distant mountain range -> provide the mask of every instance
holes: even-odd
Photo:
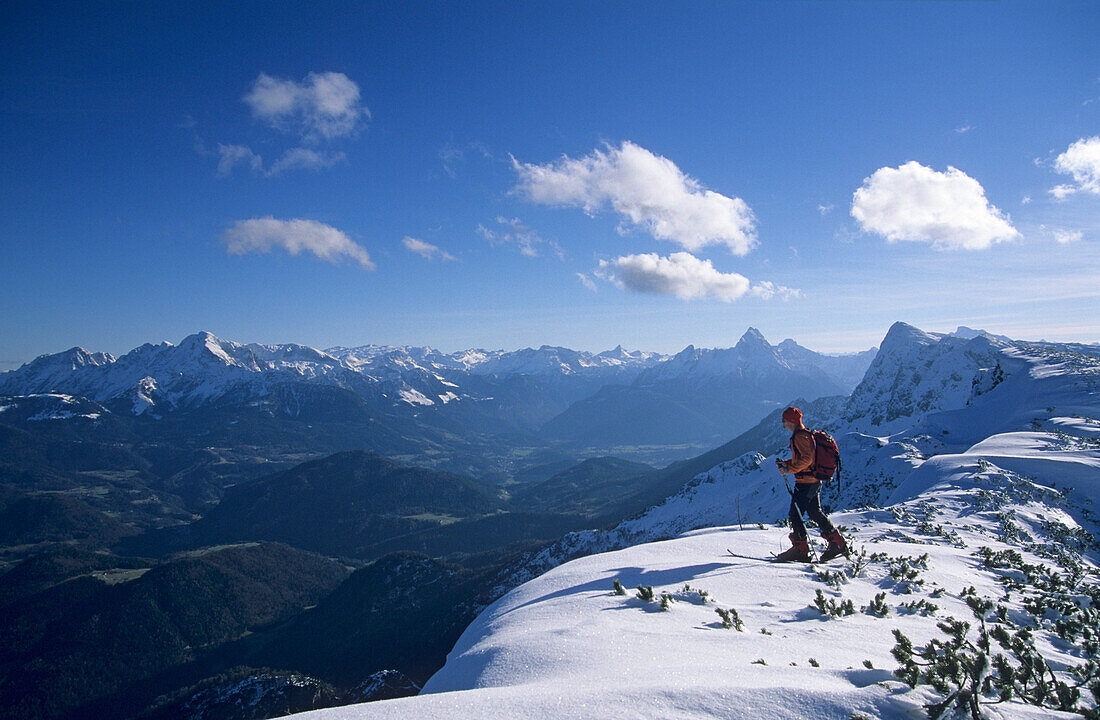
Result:
[[[787,340],[774,347],[751,327],[732,349],[686,349],[672,356],[616,348],[599,354],[548,346],[511,352],[470,350],[447,354],[425,347],[338,347],[323,351],[300,345],[239,344],[202,332],[189,336],[178,344],[144,345],[118,358],[78,348],[40,357],[18,369],[0,374],[0,421],[18,424],[63,421],[118,433],[134,432],[147,437],[203,432],[213,444],[303,444],[325,451],[360,448],[457,472],[487,472],[489,464],[469,460],[473,456],[485,457],[487,447],[541,446],[576,456],[629,455],[640,447],[686,446],[681,457],[745,430],[771,410],[795,398],[849,393],[875,355],[875,349],[848,356],[822,355]]]

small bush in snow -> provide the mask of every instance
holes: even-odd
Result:
[[[924,580],[920,578],[920,572],[926,568],[929,557],[927,553],[915,558],[905,556],[898,558],[889,559],[889,574],[897,583],[897,590],[902,593],[910,593],[924,584]]]
[[[858,553],[853,551],[850,556],[847,569],[848,573],[850,577],[860,577],[870,561],[865,547],[861,547]]]
[[[889,614],[889,606],[885,601],[886,593],[883,592],[876,595],[870,604],[861,608],[863,613],[883,618]]]
[[[808,661],[811,666],[816,668],[820,667],[820,663],[814,658],[810,657]]]
[[[662,592],[660,596],[660,606],[662,610],[666,611],[670,609],[674,599],[670,593],[666,592]]]
[[[817,579],[838,590],[849,581],[848,575],[843,571],[838,571],[828,570],[823,572],[819,571],[816,573]]]
[[[934,615],[938,611],[938,606],[923,598],[918,601],[912,601],[907,603],[903,603],[898,606],[899,611],[904,611],[909,614],[913,614],[918,613],[924,616]]]
[[[613,580],[613,587],[615,595],[625,595],[626,591],[619,580],[617,578]]]
[[[637,592],[636,597],[645,602],[652,602],[654,599],[654,592],[652,586],[645,586],[639,585],[637,588]]]
[[[716,612],[721,618],[723,627],[727,629],[735,629],[739,631],[743,631],[744,624],[739,615],[736,609],[731,608],[727,610],[720,608],[716,608]]]
[[[822,591],[818,589],[815,596],[814,605],[821,613],[827,617],[840,617],[855,614],[854,606],[851,600],[845,600],[839,603],[833,599],[825,597]]]

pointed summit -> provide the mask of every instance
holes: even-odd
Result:
[[[937,343],[938,338],[904,322],[898,321],[891,326],[881,344],[880,354],[889,351],[914,345],[925,346]]]
[[[759,330],[750,326],[743,335],[738,342],[738,346],[744,343],[748,343],[760,345],[771,346]]]

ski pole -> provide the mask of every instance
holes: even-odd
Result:
[[[792,497],[792,500],[794,500],[794,494],[792,490],[786,477],[786,473],[777,466],[777,470],[781,475],[784,480],[785,485],[788,492]]]

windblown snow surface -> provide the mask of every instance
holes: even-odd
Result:
[[[1100,613],[1095,504],[1100,488],[1100,361],[1089,347],[1010,343],[987,335],[970,339],[930,335],[899,323],[888,334],[881,353],[840,414],[823,424],[838,437],[845,460],[845,484],[825,489],[826,503],[853,509],[832,514],[862,559],[821,564],[777,564],[731,556],[725,551],[764,558],[788,545],[785,530],[774,523],[786,514],[787,494],[772,462],[782,448],[782,435],[774,444],[705,472],[663,504],[609,531],[574,533],[514,570],[525,582],[504,595],[469,626],[440,670],[415,697],[317,711],[301,716],[313,720],[464,718],[741,718],[759,720],[786,718],[919,718],[946,695],[923,683],[912,688],[895,676],[895,628],[911,639],[918,651],[934,638],[947,639],[936,623],[955,618],[971,623],[967,637],[975,642],[980,624],[965,597],[987,598],[1003,608],[1003,620],[987,618],[988,627],[1032,628],[1035,645],[1056,677],[1073,685],[1070,669],[1095,656]],[[983,717],[1015,719],[1081,716],[1014,700],[981,706]],[[1064,627],[1071,607],[1081,610],[1092,643]],[[1069,582],[1060,590],[1042,589],[1034,579],[1042,571]],[[724,628],[718,610],[736,610],[743,629]],[[851,601],[852,613],[833,617],[817,607]],[[638,585],[653,587],[657,602],[637,598]],[[1085,689],[1078,710],[1096,706]],[[617,579],[627,593],[612,592]]]

